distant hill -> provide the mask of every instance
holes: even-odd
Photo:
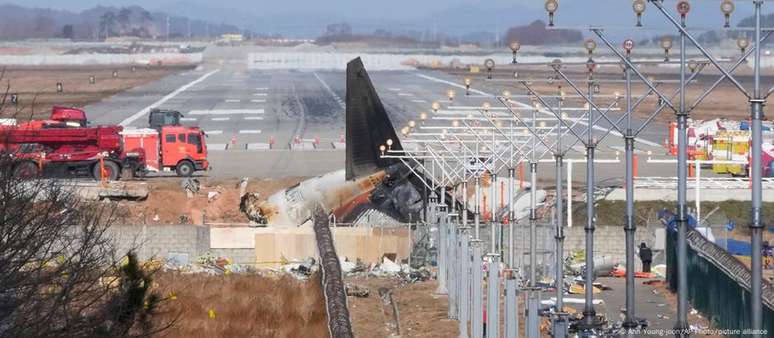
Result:
[[[536,20],[528,25],[513,27],[506,32],[505,42],[518,41],[523,45],[565,44],[580,42],[583,38],[582,32],[576,30],[560,29],[546,30],[546,23],[540,20]]]
[[[151,12],[139,6],[120,7],[107,7],[99,6],[78,13],[64,10],[57,10],[37,8],[30,8],[14,5],[0,5],[0,39],[7,40],[28,39],[65,38],[77,40],[101,40],[108,37],[123,36],[131,36],[144,38],[165,37],[167,28],[167,14],[160,12]],[[185,17],[175,16],[169,16],[169,30],[171,38],[186,36],[190,35],[194,37],[215,36],[226,33],[245,33],[242,29],[234,25],[222,24],[214,24],[201,20],[191,20]]]

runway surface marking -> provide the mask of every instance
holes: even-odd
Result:
[[[245,117],[244,120],[262,120],[265,118],[263,117],[258,116],[252,117],[254,116],[247,116],[249,117]]]
[[[230,117],[219,117],[217,118],[213,118],[210,120],[215,121],[226,121],[230,120]]]
[[[204,81],[211,76],[220,71],[220,69],[217,69],[205,74],[199,78],[181,87],[169,94],[163,97],[157,101],[124,120],[119,124],[122,126],[127,126],[144,115],[148,114],[151,109],[162,105],[169,100],[175,97],[181,93],[194,86]]]
[[[398,96],[414,96],[414,94],[410,93],[406,93],[400,92],[402,93],[398,93]]]
[[[257,91],[265,91],[269,89],[266,87],[258,87],[254,89]]]
[[[223,131],[221,130],[212,130],[208,131],[205,131],[205,134],[210,135],[219,135],[223,134]]]
[[[264,103],[267,101],[264,99],[253,99],[249,101],[252,103]]]
[[[239,99],[226,99],[225,102],[228,103],[239,103],[242,101]]]
[[[427,101],[426,100],[418,99],[413,99],[415,100],[411,100],[411,102],[418,103],[427,103]]]
[[[253,96],[266,96],[269,94],[265,93],[254,93]]]
[[[179,119],[182,121],[188,121],[190,122],[199,120],[196,118],[192,118],[184,117]]]
[[[342,109],[346,109],[346,106],[344,102],[330,87],[315,71],[314,75],[326,90],[337,102]]]
[[[239,134],[260,134],[261,132],[261,130],[239,130]]]
[[[389,91],[398,92],[402,90],[399,88],[388,88]]]
[[[416,74],[418,77],[435,82],[446,84],[458,88],[465,89],[465,86],[449,81],[431,76],[423,74]],[[623,135],[616,131],[606,128],[599,126],[593,126],[593,129],[601,131],[608,132],[612,135],[614,135],[622,137]],[[661,147],[662,145],[658,143],[639,138],[634,138],[637,142],[656,147]],[[483,96],[491,98],[495,98],[495,95],[490,94],[476,89],[471,88],[469,91]],[[524,108],[532,109],[532,106],[513,100],[511,101],[518,105]],[[588,124],[582,121],[578,121],[579,124],[587,126]],[[553,114],[544,111],[540,111],[551,116],[553,116]]]
[[[226,110],[220,109],[222,110],[193,110],[189,111],[188,115],[259,115],[265,113],[264,109],[256,109],[252,110],[246,109],[240,109]]]

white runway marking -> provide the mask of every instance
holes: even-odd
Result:
[[[239,130],[239,134],[260,134],[261,132],[261,130]]]
[[[219,135],[223,134],[223,131],[221,130],[212,130],[208,131],[205,131],[205,134],[210,135]]]
[[[266,96],[269,94],[265,93],[254,93],[253,96]]]
[[[256,117],[245,117],[244,120],[262,120],[265,118],[258,116]]]
[[[388,88],[389,91],[398,92],[402,90],[399,88]]]
[[[415,99],[413,100],[412,101],[412,102],[417,103],[427,103],[427,101],[419,99]]]
[[[315,71],[314,75],[330,95],[333,96],[342,109],[346,109],[346,106],[344,102],[329,86]]]
[[[220,117],[218,118],[213,118],[210,120],[215,121],[226,121],[230,120],[230,117]]]
[[[253,99],[249,101],[252,103],[264,103],[267,101],[263,99]]]
[[[214,74],[221,70],[217,69],[208,73],[193,81],[181,87],[145,108],[144,108],[133,115],[127,118],[120,123],[121,126],[127,126],[139,118],[149,113],[152,108],[160,106],[171,99],[190,88],[202,82]]]
[[[232,110],[194,110],[190,111],[187,115],[257,115],[264,114],[264,109],[257,109],[253,110],[243,109],[236,109]]]
[[[226,99],[225,102],[228,103],[239,103],[242,101],[239,99]]]
[[[183,117],[185,118],[180,118],[181,121],[197,121],[197,118],[189,118]]]
[[[449,81],[442,79],[430,76],[423,74],[415,74],[419,77],[435,82],[441,83],[463,89],[465,89],[465,86]],[[639,138],[634,138],[637,142],[656,147],[660,147],[661,145],[657,143],[643,139]],[[598,126],[593,126],[594,129],[602,131],[607,132],[609,131],[611,135],[622,136],[619,132]],[[481,95],[484,97],[495,98],[495,96],[491,94],[475,89],[470,89],[470,93],[475,93]],[[532,106],[513,100],[511,101],[525,108],[532,109]],[[579,124],[587,126],[587,122],[579,121]],[[554,116],[554,115],[541,110],[541,112]]]
[[[410,93],[398,93],[398,96],[414,96],[414,94]]]
[[[258,87],[254,89],[257,91],[265,91],[269,89],[266,87]]]

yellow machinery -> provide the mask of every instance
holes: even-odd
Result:
[[[750,144],[749,146],[750,136],[750,131],[724,131],[722,130],[717,132],[713,140],[712,153],[713,160],[724,161],[742,161],[747,162],[749,154]],[[731,174],[735,176],[745,176],[747,173],[747,164],[723,164],[713,164],[713,172],[720,174]]]

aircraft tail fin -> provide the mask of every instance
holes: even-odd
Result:
[[[364,175],[368,175],[382,168],[386,168],[397,161],[393,159],[382,159],[380,155],[379,146],[383,144],[389,139],[393,140],[392,150],[402,150],[397,134],[360,58],[356,58],[348,63],[346,79],[346,179],[351,180]]]

